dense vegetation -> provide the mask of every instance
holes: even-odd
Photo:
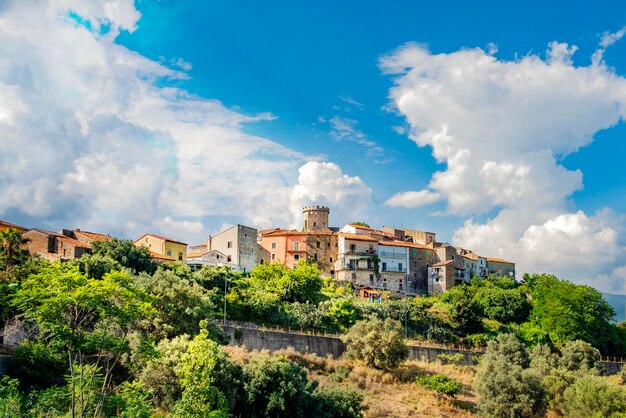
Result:
[[[526,276],[523,285],[507,278],[473,279],[470,285],[456,287],[440,297],[370,300],[358,299],[350,288],[338,286],[332,279],[321,279],[317,265],[303,261],[292,271],[280,265],[259,265],[246,278],[225,268],[206,268],[194,273],[185,266],[159,266],[152,261],[147,250],[124,240],[95,244],[92,253],[69,263],[47,263],[21,250],[23,238],[15,232],[3,234],[0,252],[0,326],[11,323],[30,336],[15,349],[8,375],[0,383],[0,416],[78,416],[275,417],[288,416],[357,417],[364,413],[362,394],[340,384],[320,385],[304,366],[286,357],[263,355],[244,361],[231,358],[221,345],[226,341],[219,326],[225,312],[227,318],[267,325],[344,334],[349,356],[388,374],[397,369],[407,354],[403,336],[440,342],[489,345],[477,378],[476,389],[481,396],[479,407],[485,416],[508,416],[493,405],[510,403],[518,416],[539,416],[548,408],[568,417],[583,412],[622,414],[624,388],[610,384],[598,376],[596,365],[600,354],[626,356],[626,324],[612,324],[613,311],[596,290],[547,275]],[[458,382],[438,374],[411,377],[420,386],[452,400],[461,390]],[[613,408],[605,411],[584,393],[590,389],[601,391]],[[519,393],[514,400],[506,393]]]

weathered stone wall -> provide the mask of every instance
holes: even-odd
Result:
[[[415,248],[409,248],[409,275],[408,279],[409,285],[409,291],[422,294],[428,293],[428,284],[429,280],[428,273],[428,266],[431,266],[437,262],[437,257],[436,253],[433,249]]]
[[[326,232],[314,233],[316,232],[312,232],[307,236],[306,244],[307,258],[316,260],[322,274],[331,276],[334,275],[334,265],[337,260],[338,252],[337,234]]]

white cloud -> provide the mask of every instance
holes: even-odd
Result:
[[[305,206],[321,204],[331,207],[330,222],[335,225],[339,225],[359,219],[364,213],[371,198],[371,191],[359,176],[353,177],[343,173],[341,169],[337,164],[330,162],[308,162],[299,168],[298,184],[293,189],[290,197],[293,216],[297,219],[293,226],[297,227],[301,225],[302,216],[302,208]]]
[[[439,201],[442,196],[438,193],[434,193],[428,190],[422,190],[418,191],[410,191],[398,193],[391,197],[385,203],[386,205],[395,207],[399,206],[407,208],[413,208],[433,203]]]
[[[292,211],[289,202],[297,171],[309,158],[268,139],[243,133],[243,124],[276,118],[272,114],[246,115],[230,109],[217,101],[195,96],[169,82],[187,78],[184,73],[148,59],[115,43],[119,30],[135,30],[140,16],[131,1],[55,1],[33,8],[30,2],[10,1],[0,8],[0,187],[0,214],[17,213],[30,219],[33,226],[56,228],[70,226],[134,237],[145,232],[168,234],[182,240],[195,240],[207,234],[205,220],[226,216],[257,226],[284,225],[292,220]],[[178,59],[175,66],[188,69],[189,63]]]
[[[592,280],[603,289],[623,289],[623,282],[612,272],[626,257],[618,232],[624,220],[605,211],[592,216],[579,212],[570,213],[569,195],[583,187],[582,174],[579,170],[569,170],[559,163],[560,159],[592,143],[594,133],[615,125],[626,116],[626,80],[598,60],[588,66],[576,67],[571,62],[577,46],[553,42],[549,46],[545,59],[533,54],[511,61],[501,60],[480,49],[461,50],[447,54],[432,54],[424,46],[409,44],[380,60],[382,71],[395,76],[395,85],[390,91],[390,97],[397,110],[405,116],[411,128],[410,138],[420,146],[430,146],[436,160],[447,165],[445,170],[434,173],[426,191],[399,193],[386,203],[412,207],[440,196],[447,201],[447,213],[471,217],[454,233],[454,241],[489,256],[508,258],[518,262],[518,271],[549,271],[577,280]],[[473,216],[494,212],[496,216],[483,223],[475,222]]]
[[[385,150],[375,142],[369,139],[367,135],[362,131],[357,129],[358,121],[353,119],[347,118],[340,116],[334,116],[328,120],[322,117],[318,119],[321,122],[327,122],[331,125],[330,137],[337,141],[353,142],[365,148],[365,155],[374,158],[379,158],[378,162],[383,163],[387,163],[392,161],[389,157],[383,161],[379,159],[385,155]]]

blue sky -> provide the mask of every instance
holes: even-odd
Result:
[[[159,1],[145,0],[41,1],[38,7],[15,0],[8,0],[0,10],[0,184],[0,219],[45,228],[79,227],[132,238],[150,231],[194,243],[234,222],[260,227],[299,225],[299,207],[317,202],[331,206],[331,221],[337,225],[359,219],[376,226],[391,225],[436,231],[439,238],[492,256],[516,260],[519,272],[550,272],[609,291],[626,293],[626,165],[622,164],[626,153],[626,38],[626,4],[618,1],[596,2],[427,2]]]
[[[404,135],[399,135],[391,128],[407,124],[402,116],[386,109],[391,78],[381,74],[377,60],[407,42],[423,43],[434,53],[452,52],[462,48],[487,48],[490,43],[497,45],[499,58],[508,60],[530,53],[544,53],[547,43],[555,40],[578,45],[574,63],[587,65],[602,33],[619,29],[626,23],[626,5],[620,2],[607,2],[601,7],[592,7],[589,2],[527,2],[514,5],[503,2],[409,2],[383,3],[375,1],[355,2],[306,2],[278,1],[270,3],[250,1],[207,2],[200,1],[142,1],[136,5],[143,15],[136,32],[123,32],[118,42],[155,60],[183,59],[191,63],[190,80],[183,82],[184,88],[201,96],[215,98],[246,113],[271,112],[278,119],[247,126],[247,132],[265,136],[308,154],[323,152],[348,172],[361,177],[373,190],[373,200],[380,205],[393,194],[407,189],[424,187],[439,167],[428,148],[419,148]],[[626,211],[626,165],[620,163],[626,153],[625,127],[619,126],[600,133],[593,145],[565,158],[565,167],[583,170],[585,188],[573,196],[577,208],[592,211],[609,206],[621,212]],[[329,135],[330,127],[318,120],[338,115],[358,121],[357,128],[385,149],[385,155],[393,159],[393,163],[372,165],[372,159],[364,157],[360,145],[333,141]],[[368,214],[377,218],[375,222],[434,229],[450,240],[453,228],[463,219],[456,217],[429,217],[430,207],[407,210],[387,208],[382,214],[375,210]],[[618,42],[605,55],[606,60],[620,75],[626,71],[626,42]],[[353,106],[340,97],[355,99],[363,106]]]

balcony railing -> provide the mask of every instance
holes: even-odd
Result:
[[[405,253],[400,253],[384,251],[381,251],[377,254],[381,257],[392,258],[406,258],[407,254]]]
[[[407,271],[407,270],[404,266],[403,268],[393,267],[387,267],[382,269],[382,272],[387,272],[406,273]]]
[[[355,249],[349,249],[349,248],[345,250],[345,254],[355,255],[364,256],[372,256],[376,255],[376,251],[374,250],[364,250],[366,251]]]

